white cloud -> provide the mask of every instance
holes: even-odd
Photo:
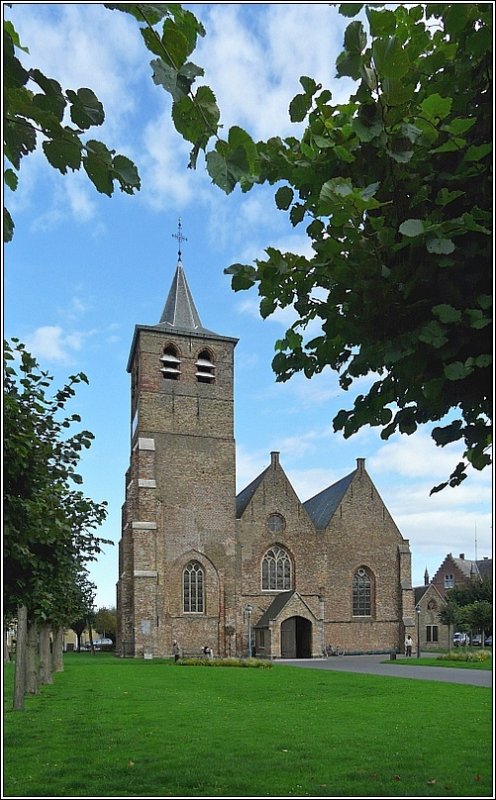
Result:
[[[32,334],[27,335],[24,339],[27,351],[37,358],[46,362],[51,362],[63,364],[70,364],[73,360],[75,354],[81,350],[86,339],[94,333],[94,331],[86,332],[75,331],[68,333],[63,330],[60,326],[47,326],[38,327]]]

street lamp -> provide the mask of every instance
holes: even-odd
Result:
[[[417,615],[417,658],[420,658],[420,617],[421,609],[419,603],[415,608]]]
[[[248,639],[248,657],[252,656],[251,655],[251,615],[253,611],[253,606],[249,604],[244,607],[245,614],[247,615]]]

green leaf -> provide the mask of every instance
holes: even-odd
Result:
[[[422,220],[415,218],[406,220],[401,224],[399,228],[399,232],[403,235],[409,237],[415,237],[420,235],[424,233],[424,224]]]
[[[226,160],[218,151],[210,151],[206,156],[207,171],[211,178],[213,183],[223,190],[226,194],[230,194],[233,190],[236,184],[236,180],[233,176]]]
[[[8,210],[4,206],[3,213],[3,239],[6,244],[12,240],[15,226],[11,216]]]
[[[440,304],[433,307],[432,310],[434,314],[438,317],[440,321],[444,323],[449,323],[458,322],[462,319],[462,314],[460,310],[454,308],[450,305],[446,304]]]
[[[86,145],[86,154],[83,158],[83,166],[88,176],[98,191],[107,195],[112,196],[114,190],[113,181],[112,155],[104,143],[94,140],[89,140]]]
[[[283,186],[278,189],[275,195],[276,206],[282,210],[287,210],[290,206],[293,200],[294,194],[293,190],[287,186]]]
[[[317,90],[321,88],[314,79],[306,76],[300,76],[299,80],[304,90],[307,95],[314,95]]]
[[[71,136],[67,135],[63,138],[55,139],[43,142],[42,145],[43,150],[50,164],[57,169],[63,174],[66,174],[68,168],[74,170],[78,170],[81,165],[82,144],[76,136]]]
[[[133,194],[135,190],[139,190],[141,183],[136,165],[127,157],[120,155],[116,155],[113,159],[113,174],[118,181],[119,181],[121,190],[129,194]]]
[[[451,239],[443,238],[436,238],[429,238],[426,243],[426,248],[430,253],[437,254],[448,254],[452,253],[455,249],[455,245]]]
[[[376,69],[381,77],[388,77],[397,80],[401,78],[408,73],[411,67],[407,52],[404,48],[399,38],[395,36],[377,39],[372,43],[372,53]]]
[[[357,15],[361,10],[365,4],[353,3],[345,3],[339,5],[339,12],[342,16],[349,17],[353,17]]]
[[[448,380],[453,381],[462,380],[468,376],[473,371],[473,367],[468,367],[460,361],[458,361],[444,366],[444,373]]]
[[[445,206],[447,205],[459,197],[464,195],[466,193],[460,190],[450,191],[444,186],[438,193],[434,202],[438,205]]]
[[[289,107],[289,114],[292,122],[300,122],[304,120],[312,104],[312,97],[306,94],[297,94],[291,101]]]
[[[72,121],[80,128],[85,130],[94,125],[99,125],[103,124],[105,117],[103,106],[91,89],[81,88],[75,92],[69,89],[66,93],[71,103],[70,114]]]
[[[18,182],[18,175],[11,169],[9,168],[4,171],[4,180],[8,187],[13,191],[17,190]]]
[[[301,222],[304,218],[306,211],[305,205],[301,204],[296,204],[291,207],[290,213],[290,220],[293,226],[295,226]]]
[[[421,102],[421,108],[424,115],[430,119],[443,119],[450,113],[453,101],[451,97],[441,97],[438,93],[434,93]]]
[[[357,53],[348,53],[347,51],[343,51],[336,59],[336,73],[338,77],[348,76],[355,80],[359,80],[361,76],[361,70],[363,62],[361,54]]]
[[[361,54],[367,43],[367,37],[362,22],[358,21],[354,21],[348,25],[345,31],[344,39],[345,49],[351,54],[356,53]]]
[[[373,37],[385,35],[394,34],[396,27],[396,19],[395,14],[391,11],[375,11],[367,6],[366,12],[370,27],[370,32]]]
[[[163,27],[162,44],[162,50],[161,55],[165,62],[169,64],[176,69],[180,69],[193,49],[188,40],[172,19],[167,18],[164,23]]]
[[[471,145],[467,150],[463,159],[468,162],[475,162],[480,160],[492,152],[492,143],[489,142],[484,144],[478,145]]]

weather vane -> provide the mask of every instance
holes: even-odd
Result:
[[[178,232],[171,235],[177,239],[179,244],[178,251],[178,258],[180,262],[182,259],[181,243],[184,241],[187,241],[187,239],[182,233],[182,225],[180,217],[178,220]]]

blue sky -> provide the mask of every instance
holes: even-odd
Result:
[[[204,326],[236,339],[235,418],[238,491],[270,463],[270,450],[280,451],[281,463],[302,501],[354,470],[358,456],[366,459],[366,468],[412,551],[413,584],[422,584],[426,566],[432,576],[448,552],[491,557],[491,473],[472,473],[461,487],[429,497],[429,488],[446,478],[461,456],[459,447],[436,448],[426,428],[409,437],[396,435],[384,443],[377,429],[366,428],[347,441],[332,431],[332,418],[342,408],[350,408],[355,394],[340,391],[336,376],[329,369],[310,381],[298,375],[285,384],[276,384],[270,367],[275,343],[295,318],[290,308],[261,320],[256,289],[235,294],[223,269],[235,262],[252,262],[268,246],[308,253],[307,236],[289,224],[286,213],[276,210],[271,187],[226,196],[212,185],[201,160],[196,171],[187,170],[189,148],[171,126],[169,96],[151,81],[150,59],[134,19],[96,4],[16,4],[5,11],[31,52],[25,60],[68,88],[91,87],[103,103],[107,121],[90,135],[135,160],[143,183],[138,195],[100,196],[83,174],[60,175],[37,153],[23,160],[18,192],[5,194],[17,227],[13,242],[5,247],[4,291],[5,337],[19,336],[54,378],[54,389],[62,385],[70,374],[85,371],[91,384],[78,389],[76,405],[84,426],[97,437],[81,464],[85,491],[92,499],[109,501],[109,515],[99,534],[116,542],[89,568],[97,589],[96,605],[114,605],[121,506],[124,498],[124,475],[129,463],[130,417],[127,360],[135,324],[157,324],[177,263],[176,221],[183,219],[183,266]],[[256,139],[297,134],[301,128],[289,123],[288,103],[300,90],[299,75],[311,76],[332,90],[336,103],[347,98],[351,83],[334,79],[334,64],[342,44],[345,21],[328,3],[214,4],[186,5],[203,21],[208,33],[191,59],[206,69],[204,81],[216,94],[225,128],[238,123]]]

